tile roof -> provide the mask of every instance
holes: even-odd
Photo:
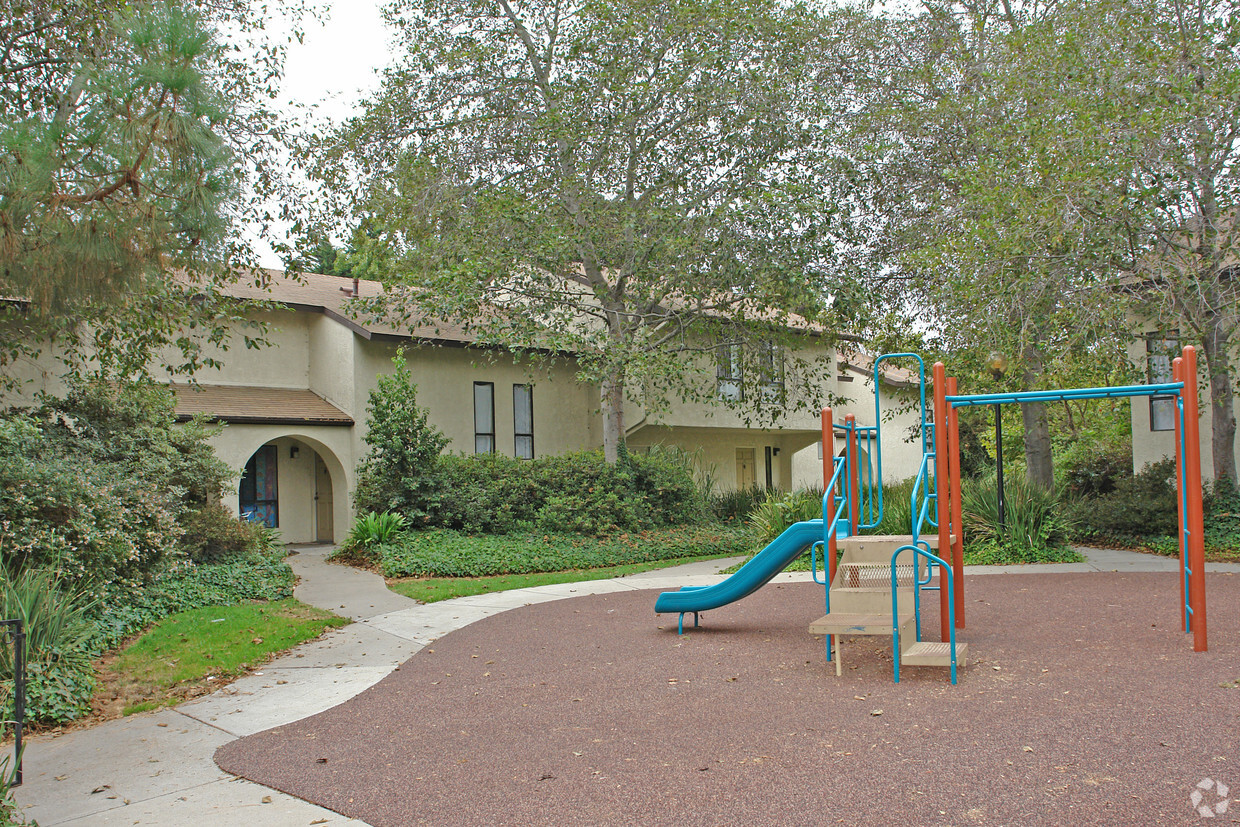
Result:
[[[176,395],[175,411],[178,420],[184,421],[201,414],[214,421],[239,424],[270,424],[353,425],[354,421],[350,416],[310,390],[253,386],[235,386],[200,384],[194,385],[171,383],[171,387]]]

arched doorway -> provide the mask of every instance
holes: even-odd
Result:
[[[347,528],[348,520],[347,480],[343,466],[332,451],[320,441],[298,434],[274,438],[256,448],[246,461],[237,490],[239,515],[279,531],[281,540],[287,543],[335,543],[338,526]]]

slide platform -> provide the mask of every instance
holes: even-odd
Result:
[[[767,583],[813,543],[824,540],[823,519],[794,523],[726,580],[718,584],[702,587],[686,587],[674,592],[664,592],[658,596],[655,607],[656,613],[695,613],[717,608],[744,598]]]

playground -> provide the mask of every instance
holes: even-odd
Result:
[[[226,744],[215,756],[223,769],[376,825],[425,824],[998,824],[1051,825],[1196,823],[1189,796],[1204,778],[1240,785],[1240,629],[1232,621],[1217,623],[1208,653],[1193,653],[1179,627],[1174,573],[1087,573],[972,576],[969,593],[970,665],[953,688],[938,669],[909,669],[900,684],[893,684],[890,641],[849,645],[842,679],[824,670],[822,641],[806,634],[805,625],[821,612],[821,586],[777,581],[704,620],[701,629],[679,637],[674,618],[651,624],[651,590],[628,591],[534,604],[481,620],[439,639],[374,687],[334,710]],[[1233,573],[1208,575],[1217,618],[1240,618],[1240,592]]]

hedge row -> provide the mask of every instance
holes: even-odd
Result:
[[[577,535],[527,533],[503,535],[469,535],[449,530],[433,530],[407,533],[397,542],[380,546],[377,550],[382,571],[388,577],[430,576],[445,577],[470,577],[585,569],[713,554],[749,554],[753,549],[753,536],[742,527],[713,525],[616,534],[604,539]]]

